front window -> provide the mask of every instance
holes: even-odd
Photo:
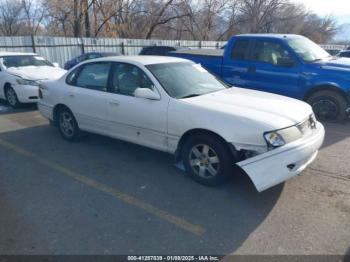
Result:
[[[308,39],[303,37],[298,37],[300,38],[293,38],[287,39],[287,43],[304,61],[308,62],[312,62],[322,60],[327,58],[331,56],[328,52],[321,48],[320,46]]]
[[[148,65],[147,67],[159,81],[165,90],[171,97],[176,98],[184,98],[188,97],[201,95],[225,89],[227,87],[208,72],[198,64],[189,63],[185,62],[186,63],[168,63]]]
[[[31,55],[20,55],[16,56],[6,56],[2,57],[3,61],[3,65],[7,68],[16,67],[37,66],[48,66],[53,67],[53,64],[43,58],[39,56]]]
[[[130,96],[134,96],[134,93],[137,88],[148,88],[152,90],[154,89],[153,83],[148,77],[141,69],[134,65],[125,63],[118,63],[114,65],[112,70],[111,87],[111,92],[113,93]]]
[[[277,42],[268,41],[262,40],[264,41],[256,41],[255,45],[251,53],[251,59],[258,62],[268,63],[274,65],[280,65],[280,61],[283,59],[291,59],[287,50]]]

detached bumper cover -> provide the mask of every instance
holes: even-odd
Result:
[[[46,118],[50,120],[53,120],[53,109],[52,107],[45,104],[40,100],[39,100],[37,105],[38,107],[39,112]]]
[[[38,90],[39,90],[38,86],[20,85],[14,85],[11,87],[13,87],[17,95],[18,99],[21,103],[31,103],[36,102],[39,100],[38,97]]]
[[[319,149],[323,144],[325,132],[323,125],[317,121],[317,127],[312,132],[312,133],[298,140],[281,147],[237,163],[247,174],[255,185],[256,189],[260,192],[289,179],[301,173],[316,157]]]

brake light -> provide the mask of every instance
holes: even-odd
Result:
[[[43,94],[42,91],[43,87],[40,83],[38,90],[38,96],[41,100],[43,98]]]
[[[43,97],[43,95],[41,90],[39,87],[38,94],[39,98],[42,99]]]

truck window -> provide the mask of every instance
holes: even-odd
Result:
[[[234,59],[241,60],[245,60],[249,45],[249,40],[237,40],[234,45],[232,51],[231,58]]]
[[[274,65],[278,65],[278,63],[279,59],[284,58],[290,58],[289,53],[281,44],[275,42],[262,40],[262,41],[257,40],[255,43],[253,50],[252,50],[250,59],[259,62],[263,62],[268,63]]]

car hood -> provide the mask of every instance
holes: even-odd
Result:
[[[349,71],[350,73],[350,59],[348,58],[335,58],[333,59],[322,61],[315,63],[317,65],[324,69],[341,70]]]
[[[66,73],[66,70],[57,67],[45,66],[28,66],[24,67],[15,67],[7,68],[7,71],[11,74],[25,79],[32,80],[52,80],[60,78],[62,75]]]
[[[270,93],[234,87],[225,90],[191,98],[183,99],[186,102],[196,106],[208,109],[213,111],[217,111],[244,119],[247,121],[251,120],[253,121],[262,123],[265,127],[269,127],[271,130],[283,128],[297,124],[305,120],[308,116],[312,114],[312,108],[307,103],[294,99]]]

